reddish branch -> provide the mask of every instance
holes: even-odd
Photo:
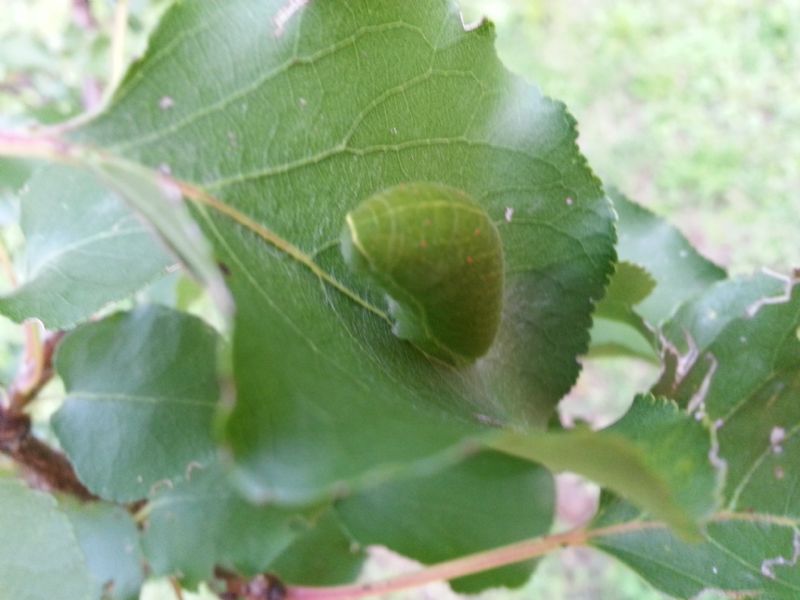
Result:
[[[31,429],[31,418],[22,411],[53,376],[52,358],[57,345],[63,336],[61,332],[50,334],[41,345],[32,324],[26,324],[26,350],[22,364],[10,387],[6,405],[0,404],[0,451],[20,466],[29,482],[37,488],[68,493],[84,501],[96,498],[80,482],[66,457],[34,436]]]
[[[221,596],[221,600],[287,600],[287,589],[278,578],[269,574],[261,574],[249,580],[245,579],[234,573],[221,567],[216,567],[215,576],[225,582],[227,589]]]
[[[29,482],[37,488],[67,493],[85,501],[96,499],[79,481],[71,465],[65,457],[32,435],[30,418],[23,414],[14,414],[4,409],[0,409],[0,452],[8,456],[22,468]]]
[[[8,406],[9,412],[13,414],[20,413],[23,409],[39,392],[49,381],[53,375],[53,365],[52,361],[55,349],[65,333],[61,332],[56,332],[47,335],[43,343],[38,340],[38,325],[30,321],[26,326],[26,335],[25,354],[21,367],[9,389]]]

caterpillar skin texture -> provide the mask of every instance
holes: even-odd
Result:
[[[458,366],[472,362],[489,351],[500,324],[503,298],[504,268],[502,244],[498,230],[484,209],[463,191],[445,185],[430,183],[411,183],[388,188],[368,198],[348,214],[341,235],[341,247],[345,261],[356,272],[366,275],[385,292],[395,335],[412,343],[427,354]]]

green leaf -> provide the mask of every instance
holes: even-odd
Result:
[[[171,485],[171,480],[184,475],[193,463],[208,463],[214,452],[211,430],[219,392],[216,377],[217,335],[207,324],[189,315],[155,305],[142,307],[127,313],[118,313],[101,321],[84,325],[72,332],[61,342],[56,355],[56,370],[63,379],[67,394],[64,404],[53,417],[54,431],[83,483],[98,496],[120,502],[127,502],[146,497],[154,485]]]
[[[658,362],[658,357],[651,342],[636,329],[620,321],[595,316],[591,332],[591,344],[589,357],[610,357],[627,356],[653,362]]]
[[[0,311],[16,321],[34,317],[41,319],[50,329],[67,328],[88,318],[108,303],[130,295],[163,272],[171,260],[153,236],[149,228],[124,205],[116,195],[106,190],[89,174],[63,166],[49,166],[36,171],[21,199],[21,225],[26,238],[23,285],[0,300]]]
[[[710,459],[726,472],[722,510],[709,521],[700,545],[687,546],[667,532],[627,526],[628,530],[599,538],[595,544],[626,562],[661,590],[685,598],[707,588],[768,598],[796,598],[800,592],[800,488],[796,465],[800,464],[800,403],[800,338],[800,287],[797,280],[765,273],[721,282],[680,308],[664,329],[667,364],[656,390],[674,397],[690,414],[712,422],[717,435]],[[598,526],[638,520],[641,515],[619,503],[609,502]]]
[[[67,517],[57,509],[55,500],[50,496],[30,490],[16,480],[0,477],[0,551],[0,595],[4,598],[19,600],[92,600],[93,585],[83,554]]]
[[[656,282],[650,274],[642,266],[626,261],[619,261],[616,265],[615,271],[606,290],[606,295],[597,308],[598,313],[604,305],[609,313],[613,313],[617,304],[631,307],[640,303],[650,295],[656,286]]]
[[[548,533],[552,523],[555,490],[552,475],[544,469],[527,461],[492,451],[483,451],[448,469],[428,476],[393,482],[343,500],[335,507],[350,534],[362,545],[382,544],[399,553],[427,564],[432,564]],[[500,586],[515,587],[526,583],[533,569],[531,561],[454,580],[451,585],[457,592],[476,593],[486,588]]]
[[[456,188],[426,183],[413,183],[396,186],[373,195],[347,214],[342,234],[342,253],[351,268],[370,277],[386,292],[390,314],[394,320],[392,332],[400,338],[408,340],[426,353],[457,366],[470,363],[487,352],[495,338],[499,326],[503,301],[503,283],[504,273],[502,245],[497,229],[486,213],[474,200]]]
[[[327,586],[352,582],[357,578],[366,555],[365,550],[345,531],[337,514],[331,509],[317,518],[309,530],[301,533],[276,560],[269,565],[268,570],[278,576],[284,583],[316,586]]]
[[[80,503],[65,498],[60,501],[60,508],[69,518],[84,556],[94,584],[94,599],[99,600],[133,600],[139,598],[139,592],[144,580],[143,561],[138,529],[131,516],[125,509],[102,502]]]
[[[653,362],[658,362],[657,347],[657,339],[653,331],[636,311],[635,307],[643,301],[655,288],[656,282],[643,267],[626,261],[616,263],[616,269],[606,290],[606,295],[596,308],[592,334],[592,351],[593,355],[623,353],[644,358]]]
[[[612,189],[609,194],[612,199],[619,218],[617,225],[619,238],[617,249],[621,266],[612,279],[606,297],[598,306],[591,334],[593,355],[626,355],[655,362],[659,360],[655,329],[676,310],[678,306],[725,276],[725,271],[699,254],[680,231],[666,221]]]
[[[195,278],[205,286],[221,315],[227,322],[232,311],[231,299],[221,274],[214,260],[212,250],[183,203],[183,190],[170,178],[131,162],[115,157],[90,152],[83,157],[91,170],[112,189],[116,190],[134,209],[151,223],[161,238]]]
[[[491,446],[512,454],[538,462],[554,471],[574,471],[621,495],[654,517],[666,521],[684,536],[697,537],[697,523],[710,515],[716,507],[719,474],[708,459],[712,441],[706,426],[682,411],[672,402],[646,395],[636,397],[630,410],[622,419],[607,429],[596,432],[581,429],[542,435],[501,434],[489,441]]]
[[[655,290],[637,306],[637,311],[650,325],[659,325],[672,314],[679,305],[698,294],[714,283],[725,278],[725,271],[698,253],[678,229],[645,208],[629,200],[617,190],[611,190],[609,194],[619,217],[617,250],[620,260],[631,262],[644,268],[656,282]]]
[[[614,505],[596,521],[595,526],[609,528],[591,544],[622,560],[660,590],[679,598],[693,598],[705,590],[720,590],[729,598],[741,593],[745,597],[785,600],[796,598],[800,592],[800,570],[797,566],[800,555],[800,532],[798,520],[776,518],[766,514],[721,513],[705,525],[700,542],[689,543],[678,538],[662,524],[639,520],[638,511],[628,509],[622,502]]]
[[[797,490],[794,466],[800,463],[800,406],[800,340],[797,333],[800,322],[800,287],[797,280],[765,274],[718,283],[695,301],[682,307],[664,329],[667,346],[667,369],[655,389],[674,398],[690,412],[705,416],[716,426],[718,442],[717,457],[727,465],[725,496],[728,510],[757,511],[800,519],[800,495]]]
[[[560,105],[509,74],[495,57],[491,24],[464,31],[456,6],[449,1],[378,3],[370,0],[293,3],[235,0],[178,3],[168,12],[151,39],[147,53],[128,73],[107,111],[72,137],[147,165],[168,168],[175,177],[197,184],[226,204],[225,214],[205,206],[196,211],[224,266],[237,307],[233,354],[238,399],[225,433],[239,468],[239,482],[253,498],[300,503],[378,482],[399,473],[441,466],[460,457],[459,447],[488,421],[543,428],[579,371],[576,356],[586,351],[593,300],[600,298],[614,257],[612,213],[601,188],[577,149],[574,121]],[[465,370],[436,364],[391,334],[389,323],[363,305],[380,305],[380,295],[349,270],[337,244],[346,214],[373,193],[410,180],[440,183],[461,189],[476,199],[499,227],[506,263],[506,290],[500,331],[490,353]]]
[[[216,462],[208,467],[192,471],[186,479],[157,495],[150,503],[148,524],[143,537],[143,544],[148,561],[154,575],[181,575],[183,585],[192,586],[212,578],[215,565],[223,566],[249,576],[264,572],[272,561],[279,557],[307,527],[305,518],[302,514],[272,506],[258,506],[247,503],[233,490],[223,469]]]
[[[3,156],[0,160],[0,197],[7,193],[15,193],[29,180],[33,168],[32,163],[22,159],[16,159]]]

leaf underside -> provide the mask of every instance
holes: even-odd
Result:
[[[107,190],[88,173],[62,166],[47,166],[37,170],[21,197],[21,226],[26,239],[22,285],[7,296],[0,298],[0,312],[16,321],[37,317],[50,329],[68,328],[87,319],[110,302],[126,298],[164,272],[165,268],[173,261],[155,239],[149,227],[126,207],[119,197]]]
[[[165,15],[144,57],[131,68],[107,111],[73,136],[197,184],[274,234],[273,244],[208,207],[195,212],[230,275],[226,278],[236,304],[233,356],[238,400],[225,432],[238,467],[238,483],[253,499],[301,502],[379,482],[403,471],[420,472],[462,457],[459,446],[490,423],[542,429],[579,372],[576,356],[586,350],[592,300],[600,298],[614,256],[612,214],[601,188],[576,148],[574,122],[563,107],[506,72],[495,55],[490,23],[465,33],[454,5],[449,2],[405,3],[368,1],[289,3],[240,0],[179,3]],[[382,295],[357,280],[342,261],[337,242],[346,213],[368,196],[391,185],[413,181],[440,182],[466,191],[480,203],[501,231],[506,263],[506,291],[500,332],[488,355],[469,368],[453,369],[436,364],[392,334],[386,322],[315,276],[309,262],[371,305],[381,306]]]

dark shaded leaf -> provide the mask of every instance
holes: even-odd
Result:
[[[552,475],[544,469],[529,462],[496,452],[484,451],[450,468],[429,476],[393,482],[339,502],[336,509],[349,532],[363,545],[384,545],[397,552],[427,564],[436,563],[545,534],[551,528],[555,493]],[[533,563],[529,561],[451,581],[454,590],[473,594],[489,587],[507,586],[516,587],[526,583],[533,569]]]
[[[193,470],[188,478],[156,496],[150,504],[148,523],[143,539],[145,553],[155,575],[179,575],[184,585],[191,586],[212,578],[215,564],[252,576],[262,572],[287,549],[296,537],[309,528],[303,514],[269,506],[257,506],[247,503],[234,492],[222,468],[215,463],[206,468]]]
[[[348,583],[355,580],[365,559],[365,549],[360,545],[345,531],[337,514],[332,510],[328,510],[315,520],[308,531],[302,532],[268,568],[270,572],[278,575],[282,581],[292,584],[298,584],[322,586]]]

